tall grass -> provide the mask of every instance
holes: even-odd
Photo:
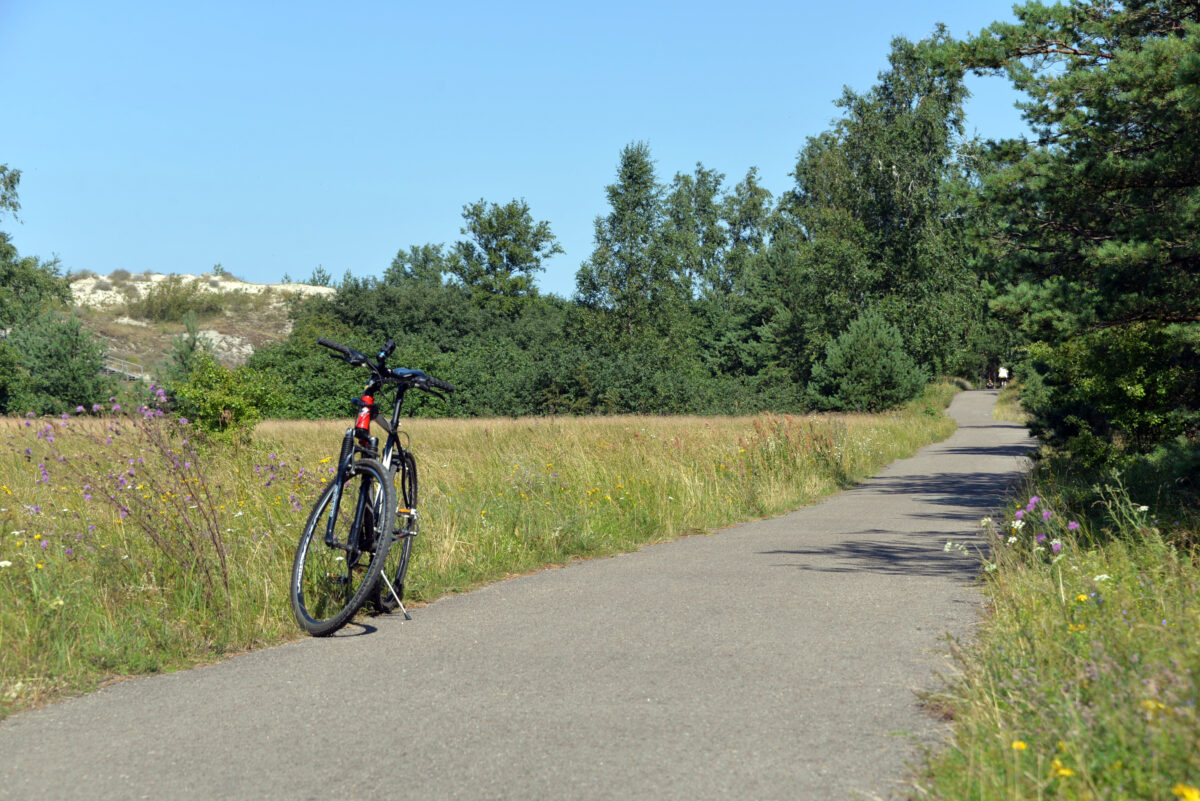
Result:
[[[201,443],[186,422],[157,412],[154,397],[132,415],[110,403],[61,418],[2,421],[0,511],[0,715],[93,686],[109,677],[174,669],[299,635],[288,609],[287,580],[294,546],[311,501],[330,474],[345,422],[262,422],[249,446]],[[717,418],[620,417],[510,420],[414,420],[404,423],[418,460],[423,524],[410,574],[411,595],[417,602],[571,559],[608,554],[797,507],[869,475],[885,464],[949,434],[954,424],[940,413],[953,391],[942,385],[900,412],[877,415]]]
[[[1020,502],[1000,521],[984,521],[988,548],[984,583],[990,610],[975,641],[958,647],[956,655],[961,672],[933,702],[955,720],[951,745],[930,758],[913,797],[945,799],[1200,799],[1200,570],[1194,530],[1186,519],[1159,519],[1154,508],[1130,496],[1118,478],[1096,486],[1089,507],[1072,507],[1073,494],[1056,491],[1071,479],[1042,467]]]
[[[1007,386],[999,391],[997,401],[993,409],[993,415],[995,419],[1026,424],[1029,420],[1029,415],[1020,404],[1020,384],[1011,381]]]

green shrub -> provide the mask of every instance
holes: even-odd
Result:
[[[109,278],[114,282],[122,282],[130,280],[131,274],[127,269],[118,269],[109,274]]]
[[[242,368],[231,370],[217,363],[209,353],[203,351],[197,354],[196,362],[186,379],[170,387],[176,412],[201,430],[218,439],[243,442],[247,440],[254,426],[261,418],[266,399],[264,387],[253,371]]]
[[[877,411],[896,406],[915,397],[926,383],[927,377],[905,350],[902,333],[876,312],[868,311],[854,320],[846,330],[827,345],[824,360],[814,365],[808,395],[810,402],[820,410]]]
[[[221,294],[203,291],[197,282],[185,282],[180,276],[172,275],[152,286],[143,298],[130,301],[127,305],[127,313],[132,317],[162,322],[180,322],[189,311],[201,317],[220,312],[224,306]]]
[[[23,408],[9,408],[10,412],[34,411],[39,414],[59,414],[115,395],[117,380],[104,373],[105,351],[103,343],[87,331],[77,318],[53,312],[48,312],[13,330],[7,342],[20,361],[24,377],[19,390],[10,397],[9,403],[19,402]]]
[[[1079,457],[1097,465],[1124,455],[1148,453],[1180,436],[1194,442],[1200,429],[1200,325],[1142,323],[1088,332],[1055,347],[1040,343],[1030,347],[1028,359],[1017,369],[1023,384],[1022,402],[1032,416],[1031,428],[1044,442],[1056,447],[1065,447]]]

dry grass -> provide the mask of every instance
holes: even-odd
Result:
[[[155,419],[143,433],[139,420],[105,412],[105,417],[2,421],[0,465],[0,594],[0,714],[91,687],[108,677],[175,669],[299,635],[288,608],[287,581],[294,546],[312,498],[329,474],[346,422],[263,422],[249,446],[214,445],[196,450],[186,427],[170,419]],[[903,411],[875,416],[639,417],[500,420],[405,420],[420,471],[422,526],[410,575],[411,595],[417,602],[573,559],[609,554],[794,508],[855,481],[953,431],[953,422],[939,413],[952,391],[946,388]]]

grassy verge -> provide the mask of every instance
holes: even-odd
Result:
[[[912,797],[944,799],[1200,799],[1200,636],[1200,566],[1194,517],[1172,513],[1163,519],[1140,497],[1131,498],[1118,477],[1090,489],[1090,503],[1078,506],[1082,492],[1062,461],[1040,466],[1021,500],[1000,520],[984,523],[989,555],[984,574],[989,610],[976,640],[956,651],[961,672],[933,702],[955,720],[951,744],[931,757]]]
[[[298,636],[288,605],[287,582],[294,546],[311,500],[328,477],[345,422],[263,422],[250,446],[200,444],[187,424],[144,407],[131,415],[109,405],[59,419],[1,420],[0,505],[0,716],[121,676],[175,669]],[[423,526],[409,578],[417,602],[572,559],[609,554],[801,506],[873,473],[880,467],[952,432],[954,424],[940,412],[955,390],[939,385],[902,411],[879,415],[719,418],[620,417],[511,420],[414,420],[406,423],[420,467]]]
[[[997,401],[993,409],[993,418],[999,420],[1022,423],[1028,422],[1029,417],[1020,404],[1020,385],[1015,382],[1011,382],[998,393]]]

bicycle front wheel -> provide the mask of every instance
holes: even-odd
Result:
[[[352,619],[379,581],[391,544],[395,521],[396,499],[390,473],[375,460],[363,459],[351,464],[347,475],[332,482],[319,496],[306,523],[296,551],[290,585],[291,604],[297,621],[304,630],[317,637],[334,633]],[[333,541],[326,542],[331,520]]]
[[[373,596],[373,605],[382,612],[390,613],[399,607],[404,595],[404,588],[413,542],[418,530],[417,501],[417,473],[414,456],[404,449],[400,454],[398,467],[393,470],[393,483],[399,508],[396,517],[396,527],[393,532],[393,541],[387,554],[382,575],[387,578],[386,582],[381,579]]]

